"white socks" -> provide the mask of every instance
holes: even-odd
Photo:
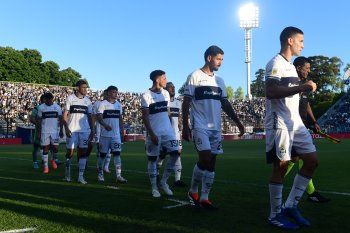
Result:
[[[295,207],[297,206],[311,178],[306,177],[299,174],[297,174],[294,179],[293,185],[289,195],[284,205],[286,208],[290,208]]]
[[[274,218],[277,214],[281,213],[282,200],[282,196],[283,184],[277,183],[269,183],[270,204],[270,218]]]

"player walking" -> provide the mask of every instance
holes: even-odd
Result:
[[[66,167],[65,176],[65,180],[69,182],[71,181],[71,159],[74,153],[74,149],[78,146],[79,154],[80,155],[79,162],[79,171],[78,182],[82,184],[86,184],[87,183],[84,178],[84,173],[87,160],[87,149],[89,141],[91,141],[94,135],[94,129],[91,115],[92,113],[92,104],[89,98],[86,96],[88,85],[86,81],[81,79],[82,80],[77,81],[75,93],[68,96],[66,102],[65,109],[63,115],[64,125],[66,133],[67,139]]]
[[[205,64],[202,68],[195,71],[189,75],[186,83],[182,108],[183,120],[183,131],[182,136],[184,140],[190,141],[190,130],[188,117],[189,115],[189,109],[191,106],[191,119],[193,139],[197,150],[199,159],[193,170],[191,185],[188,196],[192,204],[208,209],[216,209],[209,199],[209,194],[212,188],[214,182],[215,172],[216,155],[223,153],[222,147],[221,124],[221,108],[226,112],[229,117],[236,123],[240,131],[239,137],[244,134],[244,128],[235,113],[230,103],[227,98],[226,87],[223,79],[213,72],[218,70],[222,64],[224,53],[218,46],[210,46],[204,53]],[[202,183],[201,194],[199,198],[198,189],[199,183]]]
[[[299,56],[304,46],[304,37],[303,33],[300,29],[293,27],[287,27],[281,32],[280,37],[281,48],[280,53],[274,56],[269,62],[266,67],[266,117],[265,121],[266,137],[266,152],[267,162],[273,164],[272,174],[270,180],[269,186],[270,200],[270,215],[268,219],[269,224],[284,229],[296,229],[300,225],[309,226],[311,223],[302,216],[297,206],[318,164],[316,150],[310,134],[303,123],[299,113],[299,92],[316,91],[316,84],[310,80],[301,85],[299,79],[296,69],[290,61],[293,56]],[[295,177],[292,188],[286,201],[282,208],[282,198],[283,180],[292,154],[296,153],[303,161],[303,165],[299,172]],[[294,219],[297,224],[289,221],[287,217]]]
[[[169,107],[170,97],[168,91],[164,90],[167,82],[165,72],[161,70],[155,70],[150,73],[150,78],[153,82],[153,86],[142,95],[141,100],[142,118],[147,131],[146,140],[146,151],[148,158],[148,172],[152,188],[152,196],[156,198],[161,197],[157,185],[157,159],[160,154],[161,149],[170,154],[169,158],[160,183],[161,189],[168,195],[173,195],[173,193],[170,189],[167,181],[174,168],[176,162],[179,156],[179,146],[169,119]]]
[[[59,137],[63,138],[63,132],[62,111],[59,105],[53,102],[54,97],[50,92],[44,93],[44,103],[39,106],[38,111],[38,129],[40,137],[40,142],[43,149],[42,158],[44,165],[43,169],[43,173],[49,173],[48,160],[48,152],[51,146],[52,153],[51,164],[53,169],[57,169],[57,165],[55,159],[57,157],[59,141]]]
[[[118,91],[117,87],[113,86],[109,86],[106,90],[107,94],[107,100],[102,101],[99,106],[97,114],[97,120],[101,127],[99,143],[98,171],[98,181],[104,181],[104,176],[103,172],[104,168],[104,162],[106,155],[110,150],[114,157],[114,161],[116,173],[116,181],[120,183],[127,183],[127,180],[121,176],[121,156],[121,139],[124,135],[123,121],[122,114],[122,106],[117,100],[118,95]]]

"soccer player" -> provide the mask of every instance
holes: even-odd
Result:
[[[274,226],[285,229],[297,229],[299,225],[310,226],[310,222],[302,216],[297,206],[318,164],[316,149],[314,145],[310,134],[303,123],[299,113],[299,93],[310,91],[314,92],[317,87],[315,83],[311,81],[307,81],[301,85],[296,69],[291,62],[292,56],[299,56],[304,46],[304,34],[300,29],[293,27],[287,27],[280,33],[280,40],[281,48],[280,53],[274,56],[268,63],[266,67],[266,117],[265,121],[266,137],[266,153],[267,163],[273,163],[269,186],[270,200],[270,214],[268,219],[268,223]],[[295,177],[292,188],[286,201],[282,208],[282,198],[283,180],[292,154],[298,154],[299,158],[303,160],[303,165]],[[297,224],[290,221],[287,217],[293,218]]]
[[[38,111],[37,117],[38,123],[38,129],[40,137],[40,142],[43,149],[42,156],[42,160],[44,164],[43,171],[45,174],[49,173],[48,160],[48,152],[51,145],[52,153],[51,163],[53,170],[57,169],[57,165],[55,159],[57,157],[59,141],[59,137],[63,138],[63,132],[62,111],[59,105],[53,102],[54,97],[51,92],[44,93],[44,103],[39,106]]]
[[[42,154],[42,153],[39,136],[38,126],[37,121],[38,109],[40,105],[44,103],[44,94],[40,96],[40,100],[39,104],[34,107],[31,113],[30,118],[30,122],[35,125],[34,135],[33,144],[32,159],[33,157],[33,168],[35,169],[39,169],[39,165],[37,159],[37,157],[39,153]]]
[[[157,181],[157,159],[160,154],[161,148],[170,155],[166,165],[160,184],[161,189],[169,196],[173,195],[173,193],[170,189],[167,181],[174,168],[176,162],[179,156],[179,145],[169,119],[169,107],[170,97],[168,91],[164,90],[166,86],[167,81],[165,72],[161,70],[155,70],[150,73],[150,79],[152,80],[153,84],[149,90],[145,91],[141,98],[142,117],[147,133],[145,140],[146,146],[146,153],[148,157],[148,172],[152,188],[152,196],[158,199],[161,195],[158,190]]]
[[[88,85],[86,81],[82,79],[77,81],[75,93],[71,94],[67,98],[63,115],[63,120],[67,138],[67,144],[66,163],[65,180],[70,183],[71,179],[71,159],[74,153],[74,149],[78,146],[79,154],[81,156],[79,159],[79,171],[78,182],[82,184],[86,184],[87,183],[84,178],[84,173],[87,160],[87,149],[89,141],[91,141],[94,135],[94,129],[91,115],[92,113],[92,104],[89,98],[86,96]]]
[[[217,155],[223,153],[222,147],[221,124],[221,107],[236,124],[240,131],[239,137],[244,134],[244,127],[238,118],[227,98],[226,87],[223,79],[215,74],[214,71],[218,71],[223,61],[224,53],[222,49],[213,45],[208,48],[204,54],[204,59],[205,63],[203,67],[191,73],[187,79],[184,94],[184,99],[182,107],[183,125],[183,129],[182,136],[184,140],[190,141],[189,112],[189,108],[191,108],[191,120],[193,141],[197,150],[199,159],[193,170],[191,185],[188,195],[191,203],[196,206],[200,206],[206,209],[216,209],[209,199],[209,195],[214,181],[216,159]],[[199,198],[198,189],[199,183],[202,183],[201,193]]]
[[[103,101],[107,99],[107,92],[108,91],[104,90],[101,96],[102,98],[102,100],[98,100],[94,103],[93,108],[93,114],[95,119],[95,128],[96,134],[95,141],[97,148],[97,159],[99,156],[99,142],[101,130],[101,127],[97,119],[98,110],[101,103]],[[111,158],[110,151],[111,150],[109,150],[106,156],[104,164],[104,172],[109,173],[110,173],[109,168],[109,163]],[[97,170],[98,168],[98,160],[97,162]],[[107,165],[107,170],[106,168]]]
[[[300,96],[299,105],[299,112],[302,120],[304,124],[307,128],[312,129],[316,133],[320,131],[320,126],[318,125],[308,100],[309,96],[309,92],[302,92]],[[297,71],[298,75],[301,84],[307,82],[307,78],[310,71],[310,61],[307,57],[300,56],[295,59],[293,63]],[[316,203],[323,203],[328,202],[331,200],[325,197],[315,190],[313,182],[311,178],[306,188],[306,192],[308,196],[306,200]],[[292,155],[292,160],[288,164],[288,168],[286,174],[287,175],[291,170],[294,166],[298,160],[298,165],[299,169],[303,166],[303,161]]]
[[[127,180],[121,176],[121,157],[120,159],[121,151],[121,139],[124,135],[122,112],[122,106],[117,100],[118,95],[118,91],[117,87],[113,86],[109,86],[106,90],[107,94],[107,100],[102,101],[99,106],[97,115],[97,119],[101,127],[101,130],[99,144],[99,151],[100,151],[98,159],[98,181],[104,181],[103,168],[106,155],[110,150],[114,157],[114,161],[116,172],[116,181],[120,183],[127,183]]]
[[[168,82],[165,89],[169,92],[170,98],[169,106],[170,108],[170,116],[171,124],[175,133],[177,142],[178,142],[179,148],[179,155],[175,163],[174,170],[175,178],[174,185],[178,187],[184,187],[188,186],[181,180],[181,177],[182,166],[181,161],[182,143],[181,140],[179,122],[179,116],[181,109],[181,105],[182,105],[181,101],[175,98],[175,87],[173,83],[172,82]],[[158,173],[159,173],[160,166],[161,167],[167,153],[163,151],[162,150],[157,161],[157,165]]]

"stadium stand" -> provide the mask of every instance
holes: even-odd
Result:
[[[26,126],[31,125],[29,121],[29,115],[34,107],[39,101],[41,94],[50,91],[55,97],[55,101],[63,108],[65,102],[65,98],[73,92],[73,87],[34,84],[6,82],[1,81],[0,84],[0,136],[4,135],[8,123],[12,133],[18,126]],[[238,116],[245,126],[249,133],[263,131],[265,108],[265,98],[256,98],[251,100],[234,100],[231,102]],[[140,105],[140,93],[124,92],[119,92],[119,101],[123,105],[125,128],[128,134],[143,134],[143,126],[141,118]],[[239,133],[238,129],[224,113],[222,115],[222,122],[223,132],[228,134],[233,133]],[[88,95],[93,103],[101,98],[102,90],[93,90],[89,89]]]
[[[74,91],[72,87],[46,85],[22,83],[4,82],[0,82],[0,137],[4,135],[8,124],[12,133],[16,126],[25,125],[30,125],[29,116],[33,108],[39,101],[41,94],[50,91],[55,96],[55,101],[63,108],[65,102],[65,98]],[[124,119],[126,126],[127,133],[142,133],[142,125],[139,108],[140,102],[140,94],[128,92],[119,92],[119,100],[122,104],[124,109]],[[93,103],[101,97],[102,90],[93,90],[89,89],[88,95]]]
[[[336,102],[326,113],[321,116],[318,120],[319,125],[328,133],[343,133],[350,132],[350,92],[348,91],[345,95]]]

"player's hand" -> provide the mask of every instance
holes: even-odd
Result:
[[[244,135],[245,131],[245,129],[241,122],[240,121],[237,125],[239,129],[240,132],[238,136],[240,137]]]
[[[317,88],[316,82],[315,84],[314,82],[310,80],[308,81],[304,84],[304,85],[308,86],[311,90],[311,92],[315,92]]]
[[[93,130],[92,129],[89,136],[89,140],[88,138],[89,142],[93,141],[93,140],[95,137],[95,131]]]
[[[66,130],[66,136],[69,138],[71,138],[72,134],[70,130],[67,128],[66,128],[65,132]]]
[[[318,126],[317,122],[314,123],[314,128],[313,129],[314,133],[317,133],[321,131],[321,129],[319,125]]]
[[[153,135],[150,135],[152,143],[155,145],[158,145],[158,138],[155,134],[151,134]]]
[[[189,128],[189,127],[184,125],[183,127],[182,134],[182,138],[186,141],[188,142],[191,141],[191,132]]]
[[[109,125],[104,125],[104,127],[107,131],[111,131],[112,129],[113,128]]]

